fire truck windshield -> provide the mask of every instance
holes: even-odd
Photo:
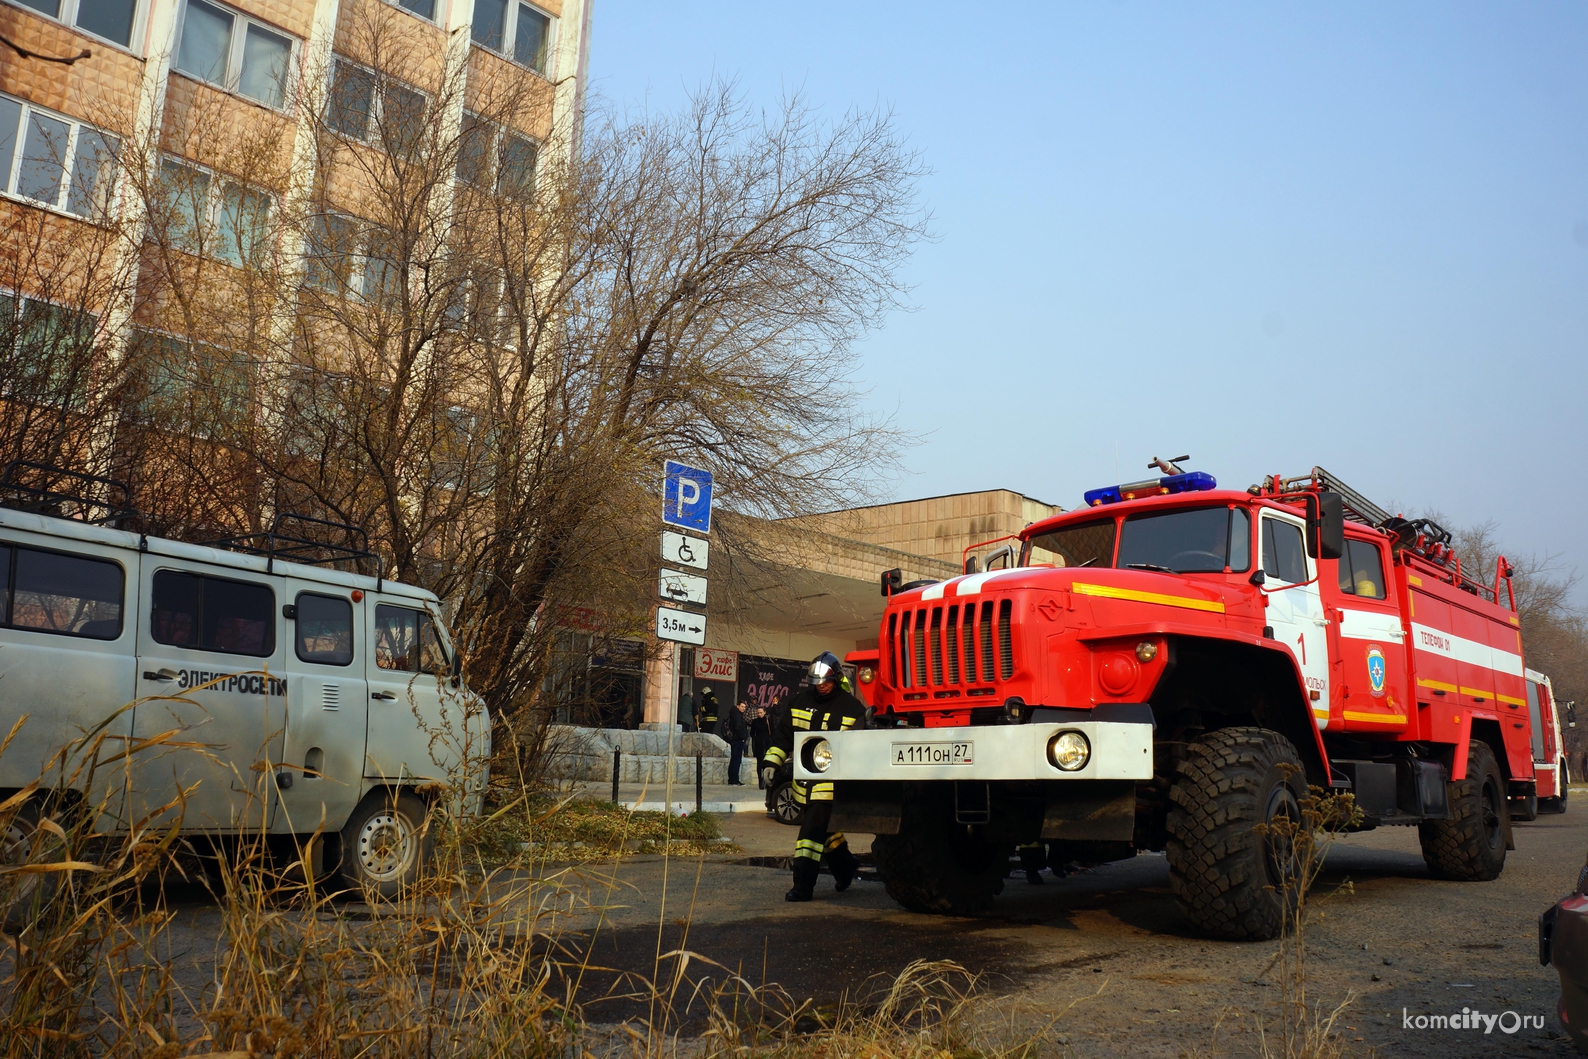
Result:
[[[1116,559],[1116,524],[1113,519],[1099,520],[1059,528],[1032,538],[1025,547],[1025,565],[1039,565],[1137,568],[1175,573],[1241,571],[1249,569],[1251,548],[1249,516],[1244,509],[1220,506],[1188,509],[1126,517],[1118,534]]]
[[[1244,571],[1250,563],[1250,529],[1245,509],[1220,506],[1134,516],[1125,518],[1120,538],[1117,563],[1119,567],[1153,569],[1179,573],[1192,572],[1223,572],[1227,564],[1232,570]]]

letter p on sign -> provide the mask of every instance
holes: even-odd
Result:
[[[712,497],[712,476],[709,472],[672,461],[665,462],[663,522],[672,525],[706,534],[710,532]]]

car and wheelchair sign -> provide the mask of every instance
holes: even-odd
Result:
[[[710,472],[670,460],[665,462],[663,523],[705,534],[710,534],[713,484],[712,476]]]

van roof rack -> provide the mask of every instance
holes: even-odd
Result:
[[[0,472],[0,505],[24,511],[71,519],[97,525],[114,524],[136,517],[129,486],[120,480],[71,470],[50,464],[25,460],[12,460]]]
[[[357,563],[366,559],[374,561],[378,587],[383,581],[383,558],[370,549],[366,531],[353,525],[290,512],[276,514],[269,531],[220,538],[198,542],[202,545],[267,557],[267,572],[272,572],[275,558],[307,565],[331,565],[344,562]],[[321,527],[346,534],[348,540],[359,545],[330,543],[309,535],[313,527]],[[294,525],[303,527],[291,532],[288,527]]]

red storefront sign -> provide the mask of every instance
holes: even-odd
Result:
[[[736,682],[738,670],[738,652],[715,649],[696,648],[694,653],[695,661],[693,675],[695,679],[726,682]]]

